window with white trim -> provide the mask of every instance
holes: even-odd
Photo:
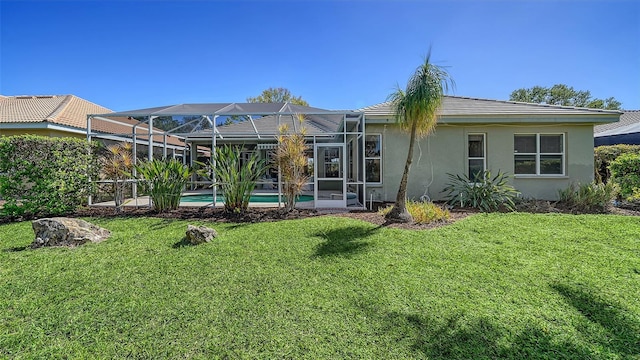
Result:
[[[564,134],[514,134],[514,175],[537,175],[560,176],[564,175],[565,163],[565,138]]]
[[[474,134],[468,134],[468,176],[471,181],[475,182],[481,179],[480,175],[485,171],[486,167],[486,141],[485,143],[486,135],[483,133],[476,133]]]
[[[365,138],[365,165],[366,183],[381,183],[382,181],[381,173],[382,159],[382,134],[368,134]]]

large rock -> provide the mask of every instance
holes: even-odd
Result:
[[[217,237],[217,233],[215,229],[210,228],[203,226],[194,226],[189,224],[187,227],[186,236],[186,241],[194,245],[210,242],[213,238]]]
[[[70,218],[58,217],[54,218],[45,218],[33,221],[32,225],[35,235],[35,239],[30,247],[37,248],[45,246],[67,246],[71,247],[81,245],[88,242],[98,243],[108,238],[111,234],[109,230],[97,226],[83,220]]]

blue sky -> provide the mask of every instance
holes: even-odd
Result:
[[[517,88],[564,83],[580,90],[589,90],[595,98],[615,97],[628,109],[640,109],[640,2],[636,1],[449,1],[445,2],[427,1],[179,1],[2,1],[0,5],[0,95],[73,94],[116,111],[183,103],[216,102],[242,102],[269,87],[285,87],[304,98],[313,106],[330,109],[353,109],[382,102],[398,83],[402,87],[432,45],[432,61],[447,67],[456,83],[455,95],[507,100],[510,93]]]

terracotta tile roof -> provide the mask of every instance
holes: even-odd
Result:
[[[46,122],[83,129],[86,129],[86,115],[92,113],[109,113],[113,111],[73,95],[41,95],[39,96],[9,96],[0,98],[0,123],[23,123]]]
[[[100,117],[92,119],[91,127],[93,133],[114,134],[119,134],[131,136],[133,131],[133,126],[139,123],[137,120],[127,117],[107,117],[110,121],[104,120]],[[144,141],[148,140],[148,124],[140,124],[136,129],[137,138]],[[167,144],[179,146],[184,146],[184,141],[174,136],[167,136]],[[153,135],[153,141],[160,144],[164,141],[162,135]],[[154,134],[162,133],[161,129],[154,127]]]
[[[35,123],[46,122],[86,130],[88,114],[104,114],[113,113],[109,109],[73,95],[48,95],[26,96],[6,96],[0,95],[0,123]],[[138,121],[124,117],[112,117],[115,122],[96,119],[92,120],[92,131],[109,134],[132,134],[132,128]],[[141,140],[148,140],[148,129],[146,124],[142,124],[135,130]],[[183,146],[184,142],[172,135],[167,138],[167,143],[172,145]],[[153,135],[154,142],[162,143],[163,139],[161,135]],[[163,131],[154,127],[155,134]]]

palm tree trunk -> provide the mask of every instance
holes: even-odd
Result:
[[[386,216],[386,220],[401,222],[412,222],[413,219],[406,207],[407,187],[408,177],[412,162],[414,146],[416,137],[417,126],[416,122],[413,122],[411,127],[410,138],[408,153],[403,174],[400,183],[395,204],[390,212]]]

